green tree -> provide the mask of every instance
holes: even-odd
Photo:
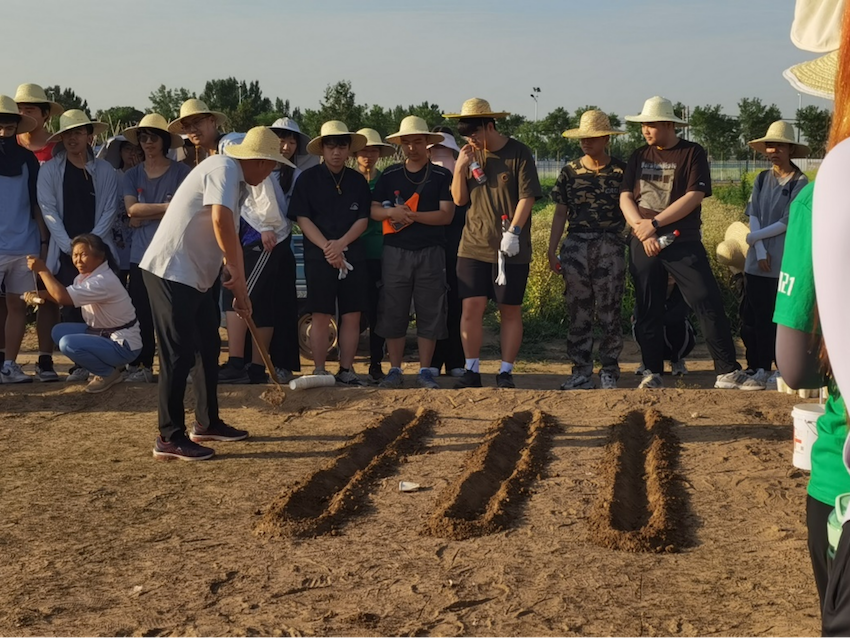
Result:
[[[720,105],[708,105],[701,107],[694,107],[690,119],[691,130],[697,142],[704,146],[710,159],[719,160],[736,158],[741,148],[739,127],[736,119],[723,113]]]
[[[498,130],[505,135],[511,137],[516,137],[517,130],[527,121],[524,116],[517,114],[510,114],[505,118],[497,121]]]
[[[151,103],[151,107],[145,111],[148,113],[157,113],[163,116],[166,120],[171,121],[177,118],[179,114],[180,107],[186,100],[197,97],[195,93],[188,90],[182,87],[175,89],[169,89],[163,84],[149,95],[149,99]]]
[[[804,137],[811,149],[810,157],[822,157],[825,155],[832,115],[829,110],[820,108],[814,105],[810,105],[796,111],[797,126],[800,134]]]
[[[307,129],[311,135],[318,135],[323,123],[330,120],[339,120],[345,123],[352,132],[364,127],[362,124],[366,110],[366,106],[357,104],[355,95],[350,81],[344,80],[326,87],[319,110],[305,109],[303,119],[303,128]]]
[[[109,126],[108,135],[113,136],[118,134],[126,128],[136,125],[145,114],[134,107],[128,106],[117,106],[104,110],[98,110],[95,114],[95,119],[105,123]]]
[[[212,80],[206,82],[204,90],[199,98],[206,103],[210,109],[221,111],[227,116],[232,130],[244,132],[257,125],[257,120],[261,115],[273,112],[273,105],[270,99],[264,97],[258,81],[247,82],[237,80],[234,76],[229,78]],[[263,119],[269,119],[265,115]]]
[[[749,141],[763,136],[771,123],[781,119],[781,111],[774,103],[768,107],[763,104],[760,98],[743,98],[738,102],[739,114],[738,121],[743,145]],[[744,145],[742,160],[750,155],[750,149]]]

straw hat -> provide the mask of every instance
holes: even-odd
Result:
[[[179,148],[183,146],[183,139],[181,135],[174,133],[170,133],[168,129],[169,124],[162,115],[155,113],[151,113],[144,116],[136,126],[125,129],[123,133],[127,140],[133,144],[138,145],[138,130],[142,128],[156,129],[170,134],[171,142],[170,148]]]
[[[380,157],[387,157],[393,155],[395,152],[395,147],[382,141],[380,135],[376,130],[369,128],[362,128],[356,132],[366,137],[366,145],[362,148],[371,147],[377,147],[380,151]]]
[[[790,123],[779,120],[770,125],[765,136],[748,142],[749,146],[759,152],[766,153],[767,143],[783,143],[791,145],[789,156],[791,158],[801,158],[805,157],[809,154],[810,150],[808,146],[798,143],[795,139],[794,129]]]
[[[284,117],[276,120],[269,128],[280,131],[287,131],[293,133],[300,140],[298,153],[302,155],[307,153],[306,148],[310,141],[310,137],[303,133],[296,121],[288,117]]]
[[[436,143],[429,144],[427,148],[430,149],[435,146],[443,146],[453,151],[455,157],[459,157],[460,150],[455,139],[453,135],[445,133],[438,133],[443,137],[443,141]]]
[[[794,15],[790,36],[794,45],[802,50],[817,53],[824,53],[837,49],[841,42],[841,26],[845,0],[796,0]]]
[[[258,126],[251,129],[247,132],[241,143],[228,145],[224,149],[225,155],[238,160],[249,160],[253,159],[268,160],[295,168],[294,164],[280,153],[280,140],[269,127]]]
[[[182,119],[197,115],[215,115],[216,127],[223,126],[227,121],[227,117],[221,112],[210,110],[204,102],[198,99],[193,98],[187,100],[181,105],[179,117],[168,125],[168,131],[172,133],[183,133]]]
[[[511,114],[507,112],[493,112],[488,101],[478,98],[472,98],[465,101],[462,106],[460,113],[455,113],[443,114],[444,118],[452,119],[467,118],[495,118],[493,119],[503,118]]]
[[[337,120],[331,120],[323,124],[321,128],[320,135],[312,139],[307,146],[307,150],[310,154],[317,155],[322,155],[322,141],[324,137],[348,135],[351,136],[351,144],[349,150],[351,153],[355,153],[363,148],[366,144],[366,137],[362,134],[349,131],[346,124]]]
[[[429,129],[424,119],[414,115],[409,115],[402,120],[399,132],[386,136],[386,140],[394,144],[401,144],[401,138],[405,136],[412,136],[421,135],[426,137],[426,143],[442,143],[444,140],[442,135],[437,133],[432,133]]]
[[[659,96],[655,96],[646,100],[641,113],[637,115],[629,116],[625,116],[625,120],[631,122],[645,123],[656,122],[673,122],[682,126],[688,126],[688,123],[682,120],[674,114],[672,102],[666,98]]]
[[[10,96],[0,95],[0,115],[12,115],[18,117],[19,121],[17,127],[17,134],[27,133],[32,131],[36,128],[37,124],[36,120],[26,115],[19,114],[17,104]]]
[[[124,135],[118,135],[108,139],[98,151],[96,155],[97,159],[102,159],[106,161],[116,169],[118,169],[121,161],[120,151],[123,143],[128,141]]]
[[[593,109],[586,111],[581,116],[579,126],[580,127],[564,131],[561,136],[570,139],[577,139],[601,137],[612,135],[621,135],[626,132],[612,129],[609,118],[603,111]]]
[[[746,259],[746,255],[749,249],[746,238],[750,231],[747,225],[739,221],[732,223],[727,229],[725,235],[725,239],[717,245],[716,252],[717,258],[719,263],[727,266],[735,272],[743,272]]]
[[[108,125],[104,123],[90,120],[83,111],[77,109],[73,109],[64,112],[60,117],[59,124],[59,129],[55,134],[48,138],[47,142],[56,142],[60,140],[61,134],[70,130],[88,125],[93,126],[93,134],[97,135],[104,132],[108,129]]]
[[[835,92],[834,88],[838,65],[838,51],[836,50],[814,60],[804,62],[793,66],[783,72],[783,76],[792,86],[795,90],[818,97],[833,100]]]
[[[48,99],[44,90],[41,86],[35,84],[27,83],[18,86],[15,96],[14,101],[19,104],[43,104],[45,103],[50,105],[50,116],[59,116],[66,110],[58,103]]]

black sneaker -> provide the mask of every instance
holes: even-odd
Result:
[[[36,380],[43,382],[59,382],[59,377],[54,368],[53,359],[51,355],[39,355],[36,367]]]
[[[214,449],[199,445],[188,439],[183,438],[175,439],[169,442],[164,441],[158,435],[153,450],[153,456],[158,459],[177,459],[185,461],[199,461],[211,458],[214,454]]]
[[[368,377],[373,383],[377,383],[384,379],[385,375],[382,369],[381,363],[374,363],[370,365],[369,370]]]
[[[222,421],[211,425],[207,428],[204,428],[196,421],[189,433],[189,438],[194,442],[213,441],[232,442],[246,439],[249,435],[248,431],[234,428],[226,424]]]
[[[229,362],[220,367],[218,375],[218,382],[221,384],[247,384],[251,382],[247,370],[243,368],[241,369],[231,365]]]
[[[265,384],[269,383],[269,376],[264,366],[252,363],[247,367],[247,374],[250,384]]]
[[[454,386],[455,389],[472,388],[478,388],[482,387],[481,377],[480,373],[467,370],[466,369],[463,375]]]
[[[497,375],[496,380],[498,388],[505,388],[514,389],[515,385],[512,374],[508,372],[502,372]]]

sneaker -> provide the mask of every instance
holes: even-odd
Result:
[[[247,371],[244,367],[242,369],[232,366],[229,362],[220,367],[218,375],[218,384],[247,384],[251,382]]]
[[[765,384],[757,379],[755,374],[751,377],[741,370],[737,370],[725,374],[717,375],[714,387],[717,389],[733,389],[753,391],[765,389]]]
[[[497,388],[510,389],[515,389],[515,382],[514,384],[512,373],[506,372],[500,372],[496,378]]]
[[[249,435],[248,431],[234,428],[221,421],[212,425],[208,428],[204,428],[196,421],[189,433],[189,437],[192,442],[213,441],[232,442],[246,439]]]
[[[601,371],[599,375],[600,379],[600,385],[602,389],[617,389],[617,377],[612,373],[608,371]]]
[[[454,385],[454,389],[473,388],[480,388],[482,385],[480,373],[467,370],[466,369],[458,382]]]
[[[653,373],[647,371],[640,383],[638,387],[640,389],[658,389],[664,387],[663,381],[661,375]]]
[[[312,375],[325,375],[330,376],[331,374],[326,369],[320,368],[314,368]]]
[[[403,375],[401,369],[396,367],[391,367],[387,375],[380,381],[379,386],[382,388],[401,388],[403,385]]]
[[[440,369],[436,367],[428,367],[428,369],[433,377],[435,377],[435,378],[440,376]]]
[[[35,369],[37,380],[43,382],[59,382],[59,375],[55,372],[52,357],[48,355],[42,355],[38,357],[38,362]]]
[[[109,376],[105,377],[94,375],[91,382],[86,386],[85,391],[89,393],[100,393],[105,391],[117,384],[123,382],[124,374],[120,368],[116,368]]]
[[[285,384],[291,381],[294,377],[293,372],[285,368],[275,367],[275,372],[280,383]]]
[[[449,371],[449,375],[456,378],[461,377],[463,376],[465,372],[465,368],[454,368]]]
[[[265,384],[269,383],[269,376],[264,366],[252,363],[247,366],[246,373],[248,376],[250,384]]]
[[[428,368],[421,370],[417,377],[418,382],[421,387],[433,389],[438,389],[440,388],[439,384],[435,381],[433,372],[434,368]]]
[[[560,387],[561,390],[568,390],[591,389],[596,388],[590,377],[582,374],[572,374],[566,378],[565,382]]]
[[[676,362],[671,362],[672,375],[677,376],[683,376],[689,373],[684,360],[681,360]]]
[[[29,375],[25,374],[22,370],[20,365],[16,362],[11,362],[8,368],[0,370],[0,381],[4,384],[27,383],[31,383],[34,379]]]
[[[644,364],[639,364],[635,371],[635,375],[637,376],[641,376],[642,377],[649,373],[649,371],[642,365]]]
[[[164,442],[158,435],[153,450],[153,456],[158,459],[179,459],[185,461],[199,461],[211,458],[214,454],[214,449],[199,445],[188,439],[176,439],[169,442]]]
[[[88,380],[89,376],[89,371],[81,367],[75,367],[70,370],[65,382],[71,383],[84,382]]]
[[[130,383],[155,383],[155,379],[151,370],[143,365],[133,366],[129,367],[124,381]]]
[[[346,370],[341,369],[335,377],[337,383],[352,386],[362,386],[363,383],[352,369]]]
[[[767,379],[766,384],[766,390],[777,390],[778,386],[778,381],[781,377],[778,371],[774,371],[772,375]]]
[[[369,381],[375,383],[379,383],[385,378],[385,374],[383,372],[381,362],[370,364],[368,376]]]

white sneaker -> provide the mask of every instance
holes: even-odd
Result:
[[[617,389],[617,378],[613,374],[608,371],[601,371],[599,375],[600,379],[600,385],[602,389]]]
[[[133,366],[128,367],[127,374],[124,380],[125,382],[134,383],[154,383],[154,379],[152,371],[143,365]]]
[[[81,367],[76,367],[73,371],[69,373],[68,377],[66,378],[66,382],[73,383],[80,382],[84,382],[88,380],[89,376],[89,371]]]
[[[647,371],[644,376],[638,387],[640,389],[658,389],[664,387],[662,376],[659,374],[652,373]]]
[[[582,374],[572,374],[566,378],[565,382],[560,387],[561,390],[587,390],[596,388],[590,377]]]
[[[449,375],[452,377],[458,378],[459,377],[463,377],[463,376],[465,372],[465,368],[454,368],[450,370]]]
[[[293,373],[287,369],[283,368],[276,367],[275,372],[278,379],[281,384],[286,383],[294,379]]]
[[[737,370],[729,373],[717,375],[714,387],[718,389],[734,389],[750,391],[765,390],[765,384],[757,379],[758,371],[751,377],[741,370]]]
[[[677,362],[671,362],[671,368],[673,376],[680,376],[687,375],[689,372],[687,368],[684,360],[681,360]]]
[[[641,376],[642,377],[649,373],[649,371],[645,368],[643,364],[639,364],[635,371],[635,375],[637,376]]]
[[[8,368],[0,369],[0,381],[4,384],[26,383],[30,383],[33,381],[33,377],[24,373],[17,362],[11,362]]]

